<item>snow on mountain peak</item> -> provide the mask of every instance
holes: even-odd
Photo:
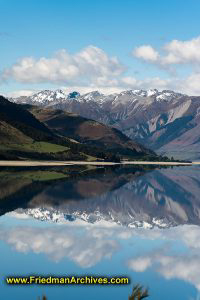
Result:
[[[102,95],[99,91],[93,91],[88,93],[87,93],[83,95],[78,98],[78,101],[83,102],[87,102],[91,101],[98,102],[100,105],[103,102],[106,97],[103,93]]]
[[[160,101],[162,100],[166,101],[170,101],[180,97],[184,95],[183,94],[172,92],[174,91],[168,90],[163,90],[162,92],[158,93],[158,97],[157,95],[156,100]]]
[[[159,94],[158,90],[156,89],[143,90],[141,89],[136,89],[132,90],[129,90],[121,92],[119,95],[128,95],[132,96],[133,95],[143,97],[149,97]]]
[[[45,105],[55,101],[62,100],[62,101],[66,99],[66,95],[65,94],[62,90],[59,89],[54,91],[48,90],[44,90],[37,93],[29,97],[29,102],[35,103],[39,103],[43,105]]]
[[[146,229],[161,228],[168,228],[177,225],[172,223],[164,221],[164,219],[160,219],[154,218],[149,222],[140,220],[138,220],[133,216],[125,222],[117,218],[109,212],[108,216],[102,214],[98,211],[96,211],[89,213],[78,211],[73,212],[75,213],[65,212],[60,211],[52,208],[31,208],[27,209],[16,209],[15,213],[28,216],[41,221],[47,221],[55,223],[65,224],[67,222],[73,222],[79,220],[85,222],[89,224],[97,224],[103,221],[109,224],[115,224],[119,226],[123,226],[131,228],[142,228]]]
[[[146,91],[141,89],[134,89],[136,90],[131,90],[132,94],[138,96],[145,97],[146,95]]]
[[[83,98],[87,100],[92,100],[94,96],[95,97],[103,96],[104,95],[98,92],[100,91],[93,91],[91,92],[90,92],[86,94],[85,94],[81,97],[85,97]]]
[[[178,99],[184,95],[168,90],[164,90],[160,93],[157,89],[141,90],[143,89],[126,90],[119,93],[112,94],[108,95],[103,94],[98,91],[93,91],[82,95],[76,91],[72,92],[67,95],[65,92],[60,89],[54,91],[48,90],[44,90],[37,93],[31,96],[27,97],[21,97],[14,99],[10,100],[17,103],[26,103],[35,105],[48,106],[53,106],[59,104],[63,104],[68,102],[72,100],[75,100],[81,103],[94,102],[100,106],[101,106],[108,102],[113,103],[113,105],[118,105],[119,103],[124,104],[131,104],[137,101],[143,105],[148,105],[155,101],[161,102],[164,101],[170,101]]]
[[[55,91],[55,95],[57,99],[62,98],[66,98],[66,94],[61,90],[59,89]]]
[[[159,93],[157,89],[150,89],[148,90],[147,91],[147,97],[149,97],[157,95]]]

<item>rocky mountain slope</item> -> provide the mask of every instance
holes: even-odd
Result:
[[[154,155],[154,153],[143,146],[136,143],[118,130],[114,128],[105,125],[96,121],[89,119],[61,110],[57,110],[49,108],[40,108],[31,106],[27,108],[35,117],[46,125],[50,129],[57,134],[64,136],[85,144],[109,150],[120,154],[133,156],[138,157],[142,155]]]
[[[159,153],[178,158],[189,159],[200,159],[200,136],[199,132],[200,122],[200,97],[193,97],[167,90],[159,91],[155,89],[153,90],[131,90],[122,92],[117,94],[103,95],[97,91],[82,95],[76,92],[66,95],[59,90],[54,92],[50,91],[42,91],[30,97],[14,99],[13,101],[20,103],[29,103],[42,106],[65,110],[69,112],[76,113],[84,117],[92,119],[114,127],[120,130],[132,139],[142,144],[151,148]]]

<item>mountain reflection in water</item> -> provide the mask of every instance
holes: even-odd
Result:
[[[158,300],[179,299],[183,300],[197,299],[200,291],[200,202],[199,198],[200,190],[200,167],[181,167],[150,169],[126,167],[106,168],[75,167],[59,168],[1,168],[0,175],[0,254],[1,273],[3,277],[13,274],[25,275],[30,274],[51,274],[60,276],[70,274],[82,275],[89,274],[99,276],[103,275],[110,276],[122,275],[130,277],[133,284],[138,282],[150,288],[150,299]],[[131,286],[117,287],[64,287],[34,286],[35,295],[32,289],[25,287],[10,287],[0,282],[1,296],[10,299],[35,299],[44,292],[47,296],[48,300],[73,298],[78,299],[84,295],[84,299],[127,299],[130,292]]]
[[[149,170],[146,170],[139,167],[135,168],[126,167],[90,169],[67,167],[69,168],[55,168],[39,170],[16,170],[2,169],[0,174],[0,196],[1,200],[0,213],[3,214],[17,209],[19,213],[25,213],[44,220],[60,221],[58,219],[64,219],[72,221],[78,218],[93,223],[103,220],[119,224],[130,227],[168,227],[180,224],[200,224],[200,203],[199,199],[200,189],[199,167],[179,167]]]

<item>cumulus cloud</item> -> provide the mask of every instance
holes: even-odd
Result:
[[[142,79],[138,79],[134,77],[128,76],[130,77],[124,77],[120,80],[120,84],[123,89],[151,89],[155,88],[159,90],[170,89],[177,91],[184,92],[186,87],[183,82],[183,79],[181,80],[172,79],[172,78],[163,79],[157,76],[158,77],[149,77]]]
[[[179,279],[183,280],[192,284],[200,291],[200,270],[199,266],[200,260],[200,255],[193,253],[182,255],[172,255],[160,254],[160,250],[148,256],[142,256],[135,259],[129,260],[128,264],[129,268],[137,272],[142,272],[146,271],[149,267],[153,266],[157,272],[161,274],[164,278],[169,279]]]
[[[119,93],[127,89],[149,89],[153,88],[162,89],[168,89],[170,86],[170,80],[159,79],[159,77],[147,78],[143,80],[139,80],[135,77],[127,76],[128,77],[123,77],[116,79],[106,81],[101,78],[97,79],[95,84],[89,84],[85,86],[83,85],[73,85],[69,86],[59,85],[58,88],[62,90],[67,94],[77,90],[81,94],[83,94],[98,90],[99,91],[104,94],[107,95],[114,93]],[[3,94],[8,97],[13,97],[15,98],[21,96],[30,96],[40,91],[41,90],[19,90],[5,93]]]
[[[2,79],[5,80],[13,79],[21,83],[66,83],[70,84],[78,80],[85,84],[92,81],[95,82],[99,80],[109,80],[109,77],[118,76],[125,71],[125,67],[120,63],[116,57],[110,57],[100,48],[93,46],[89,46],[79,52],[74,54],[69,53],[64,49],[58,51],[50,58],[42,57],[38,59],[31,57],[24,57],[10,67],[3,70],[2,75]]]
[[[143,272],[152,265],[152,261],[150,257],[140,257],[135,259],[129,260],[128,265],[130,269],[132,269],[137,272]]]
[[[118,93],[127,89],[150,89],[155,88],[159,90],[168,89],[191,95],[200,95],[200,89],[199,80],[200,78],[200,36],[187,41],[174,40],[164,45],[159,51],[153,48],[152,45],[143,45],[135,48],[131,54],[137,58],[171,72],[175,70],[175,66],[182,64],[189,64],[195,68],[192,73],[184,77],[179,77],[173,72],[173,77],[163,78],[156,76],[139,79],[131,75],[131,68],[128,74],[124,72],[128,69],[115,57],[109,56],[106,52],[99,48],[94,46],[89,46],[76,53],[71,54],[65,49],[59,50],[51,57],[42,57],[37,59],[33,57],[24,57],[9,67],[4,69],[1,73],[1,83],[8,82],[13,80],[19,83],[26,84],[39,84],[43,87],[44,83],[52,84],[68,93],[76,90],[82,94],[97,90],[105,94]],[[29,96],[39,91],[37,89],[24,89],[24,85],[22,90],[13,91],[4,95],[12,97],[25,96]]]
[[[181,91],[183,90],[186,94],[193,95],[200,95],[200,83],[199,85],[200,79],[200,72],[189,75],[186,79],[180,80],[178,80],[179,90]]]
[[[186,94],[191,95],[200,95],[200,84],[199,86],[200,78],[200,73],[194,73],[184,78],[168,78],[152,77],[141,79],[137,79],[136,77],[126,76],[120,78],[113,81],[113,85],[108,85],[108,83],[104,85],[91,84],[85,85],[69,85],[71,86],[58,85],[57,88],[62,89],[67,94],[74,91],[78,91],[79,93],[83,94],[98,90],[100,92],[107,95],[114,93],[119,93],[125,90],[130,89],[151,89],[155,88],[159,90],[166,90],[164,89],[172,90]],[[41,89],[37,90],[18,90],[10,92],[3,93],[5,97],[10,97],[29,96],[40,91]]]
[[[200,261],[200,256],[199,252],[200,248],[200,231],[199,226],[191,225],[185,225],[163,231],[156,230],[145,232],[143,230],[142,234],[143,238],[152,239],[163,239],[167,241],[176,241],[178,235],[180,243],[180,240],[183,244],[183,249],[187,251],[185,251],[178,255],[177,256],[177,252],[173,253],[173,251],[169,246],[155,249],[149,253],[145,253],[145,255],[140,255],[128,260],[127,264],[130,269],[136,272],[144,272],[150,267],[167,279],[180,279],[192,284],[200,291],[200,271],[199,267]]]
[[[133,54],[136,57],[142,59],[146,61],[157,62],[157,61],[159,58],[159,54],[152,46],[148,45],[142,45],[144,46],[137,47],[134,49]]]
[[[189,40],[186,41],[174,40],[164,45],[161,50],[160,53],[156,50],[150,45],[143,45],[135,48],[132,53],[135,57],[143,60],[149,63],[153,63],[165,67],[163,66],[178,64],[190,64],[194,65],[196,64],[200,64],[200,35],[199,37]]]
[[[120,81],[120,86],[124,89],[150,89],[155,88],[159,90],[163,90],[165,89],[172,90],[186,94],[191,95],[200,95],[200,84],[199,86],[200,78],[200,72],[196,72],[189,75],[183,78],[175,77],[163,78],[157,77],[153,77],[145,78],[140,80],[135,78],[136,77],[123,77]]]
[[[32,94],[39,92],[36,90],[16,90],[18,91],[14,91],[3,93],[4,96],[9,97],[15,98],[23,96],[29,96],[34,95]]]
[[[36,254],[42,253],[46,255],[52,260],[57,262],[65,258],[67,258],[73,261],[82,268],[88,268],[93,266],[103,259],[108,259],[112,257],[113,253],[117,251],[119,247],[117,242],[112,239],[102,238],[102,235],[97,235],[95,230],[85,231],[84,234],[79,232],[80,228],[74,228],[62,226],[51,228],[41,228],[25,226],[18,226],[14,228],[0,228],[0,239],[6,242],[17,251],[23,253],[27,253],[32,252]]]
[[[164,50],[168,53],[167,54],[163,59],[163,63],[168,64],[179,64],[192,63],[197,64],[195,63],[200,63],[200,35],[199,37],[186,41],[184,41],[174,40],[164,46]]]

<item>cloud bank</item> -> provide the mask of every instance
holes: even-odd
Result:
[[[119,92],[128,89],[147,89],[156,88],[159,90],[167,89],[172,90],[190,95],[200,95],[200,87],[199,83],[200,77],[200,36],[187,41],[173,40],[165,44],[158,50],[148,44],[139,46],[133,49],[132,55],[135,59],[140,60],[146,64],[159,68],[159,72],[165,72],[164,76],[156,76],[137,78],[132,71],[131,67],[126,66],[116,57],[108,55],[103,49],[90,45],[76,53],[71,54],[65,49],[59,50],[50,57],[42,57],[38,58],[30,57],[25,57],[8,67],[2,70],[0,74],[1,84],[15,82],[23,85],[23,89],[7,93],[8,96],[29,95],[34,92],[38,92],[38,88],[30,89],[25,88],[25,86],[35,84],[46,86],[46,84],[56,86],[56,88],[61,88],[68,92],[76,90],[81,93],[85,93],[97,90],[103,93],[108,94]],[[181,74],[177,75],[177,70],[181,67]],[[182,72],[189,67],[186,72]]]
[[[2,75],[3,80],[13,79],[14,80],[21,83],[60,83],[71,84],[78,80],[78,81],[86,84],[93,82],[103,82],[108,80],[112,77],[118,76],[125,71],[125,67],[120,63],[116,57],[110,57],[101,49],[94,46],[89,46],[79,52],[74,54],[69,53],[64,49],[58,51],[50,58],[42,57],[38,59],[31,57],[26,57],[21,59],[10,67],[3,70]]]
[[[161,66],[179,64],[191,64],[193,65],[200,64],[200,36],[198,37],[187,41],[173,40],[163,46],[160,53],[150,45],[144,45],[137,47],[133,50],[132,55],[149,63],[152,63],[157,64]]]

